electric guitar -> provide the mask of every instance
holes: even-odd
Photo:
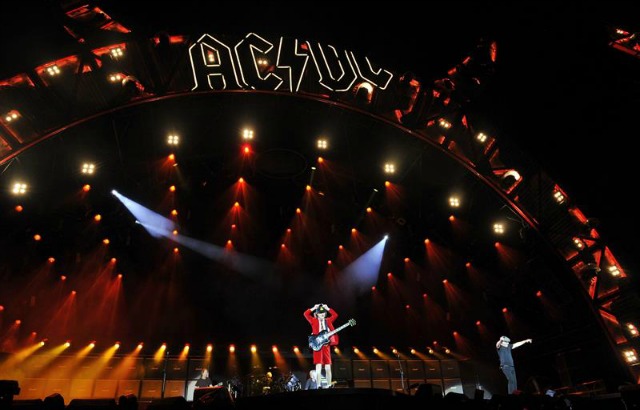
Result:
[[[331,336],[345,328],[349,326],[355,326],[356,322],[355,319],[350,319],[348,322],[337,328],[331,331],[324,330],[319,332],[318,334],[313,334],[308,337],[309,346],[313,351],[318,351],[325,345],[329,343]]]

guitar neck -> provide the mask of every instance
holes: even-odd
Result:
[[[327,335],[328,336],[330,336],[349,326],[351,324],[348,322],[344,324],[333,330],[328,332]]]

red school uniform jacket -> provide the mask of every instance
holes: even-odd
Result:
[[[308,309],[304,312],[304,316],[309,323],[311,324],[312,328],[312,334],[318,334],[320,331],[320,321],[314,316],[312,310]],[[333,322],[337,319],[338,315],[336,311],[329,307],[328,314],[325,318],[325,323],[328,331],[334,330]],[[329,337],[330,345],[337,345],[339,342],[339,338],[337,333]]]

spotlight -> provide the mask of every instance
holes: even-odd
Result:
[[[458,208],[460,205],[460,201],[459,197],[455,196],[451,196],[449,199],[449,203],[451,207],[456,208]]]
[[[553,191],[553,196],[557,203],[560,204],[564,203],[566,199],[565,194],[564,196],[563,192],[558,189],[557,189]]]
[[[300,351],[300,349],[296,346],[295,345],[293,349],[294,353],[299,353]]]
[[[119,195],[119,194],[114,188],[112,191],[111,189],[111,194],[115,196]]]
[[[504,234],[505,230],[504,225],[501,223],[494,223],[493,227],[494,233],[499,234]]]
[[[118,47],[116,47],[110,50],[110,54],[113,58],[118,59],[118,58],[123,56],[123,52],[122,48]]]
[[[612,265],[607,268],[608,271],[611,276],[616,277],[620,276],[620,271],[616,265]]]
[[[476,140],[482,144],[484,144],[486,142],[487,138],[486,134],[485,134],[481,132],[476,135]]]
[[[386,240],[388,240],[389,236],[390,235],[385,235],[384,238]]]
[[[175,146],[179,145],[180,138],[178,135],[172,134],[173,135],[168,135],[167,140],[167,144],[170,145]]]
[[[212,344],[208,344],[206,348],[206,350],[208,353],[212,352],[213,348]]]
[[[633,349],[626,349],[628,350],[623,350],[623,354],[625,361],[629,364],[635,364],[638,360],[637,354],[635,350]]]
[[[256,353],[257,352],[257,348],[256,345],[251,345],[250,349],[252,353]]]
[[[236,348],[235,347],[233,344],[229,346],[229,352],[231,353],[235,353]]]
[[[47,73],[52,77],[56,76],[60,74],[60,70],[58,66],[54,64],[46,68]]]
[[[81,169],[81,173],[87,175],[93,175],[95,171],[95,164],[93,163],[83,163]]]
[[[396,170],[395,168],[395,164],[393,163],[385,163],[384,166],[384,172],[387,174],[394,174]]]
[[[317,148],[321,150],[325,150],[328,149],[328,141],[325,139],[318,139],[317,142]]]
[[[242,136],[243,140],[248,141],[253,140],[254,136],[254,132],[252,129],[246,128],[244,130],[243,128]]]
[[[22,195],[26,194],[28,187],[28,185],[22,182],[17,182],[13,184],[12,194],[17,195]]]
[[[439,126],[444,129],[447,130],[451,128],[452,126],[451,122],[450,122],[443,118],[440,118],[438,121]]]

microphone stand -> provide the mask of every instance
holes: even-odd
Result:
[[[399,353],[396,353],[396,355],[398,359],[400,375],[401,379],[401,383],[402,391],[407,394],[407,390],[405,389],[404,374],[404,373]]]
[[[166,385],[167,375],[167,364],[168,360],[169,352],[170,351],[166,350],[165,358],[163,366],[162,389],[161,387],[161,398],[164,398]]]

